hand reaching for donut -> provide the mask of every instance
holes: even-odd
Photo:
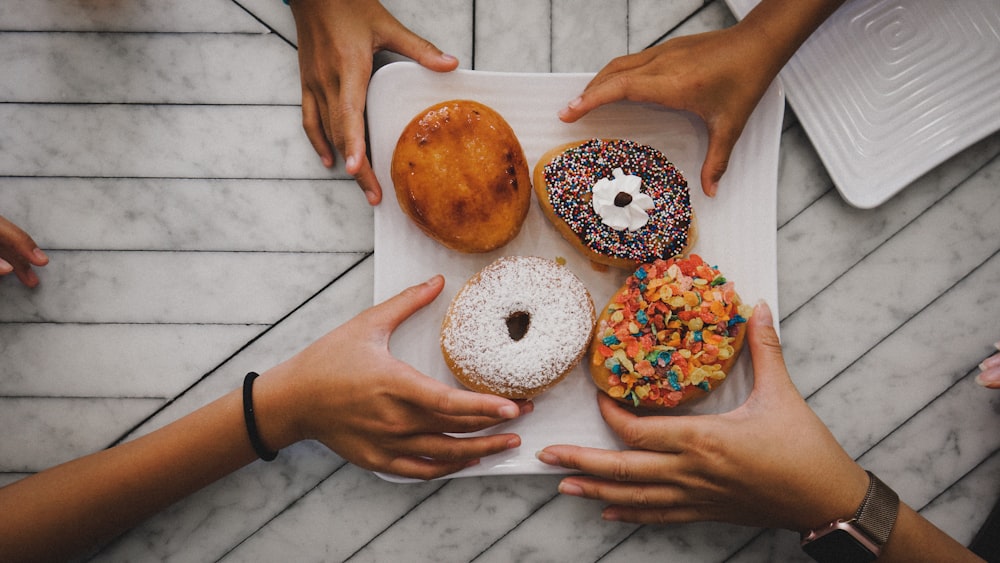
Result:
[[[29,235],[15,224],[0,216],[0,277],[12,273],[27,287],[35,287],[40,283],[37,273],[33,271],[32,266],[41,267],[48,263],[48,258]]]
[[[380,202],[382,192],[366,154],[364,114],[367,89],[373,66],[373,53],[384,49],[409,57],[427,68],[441,72],[453,70],[459,65],[457,59],[443,53],[428,41],[414,34],[393,17],[377,0],[291,0],[290,5],[296,23],[302,94],[303,127],[312,145],[326,167],[332,167],[335,160],[333,146],[344,157],[346,170],[355,178],[372,206]]]
[[[749,321],[747,340],[755,374],[753,391],[743,406],[721,415],[638,417],[601,393],[599,399],[601,412],[610,427],[634,450],[616,452],[568,446],[548,446],[539,454],[540,460],[589,473],[595,477],[568,477],[559,485],[562,493],[604,500],[613,503],[603,512],[606,519],[645,523],[671,523],[707,520],[802,530],[825,523],[842,514],[852,514],[865,494],[868,481],[865,472],[851,459],[801,397],[787,374],[768,306],[758,305]]]
[[[790,4],[781,0],[763,0],[739,23],[726,29],[675,38],[637,53],[613,59],[597,74],[580,95],[558,113],[561,120],[572,123],[599,106],[619,100],[650,102],[694,113],[703,119],[708,131],[708,146],[700,177],[704,193],[710,197],[716,194],[719,182],[728,167],[731,154],[752,112],[777,74],[806,38],[841,4],[844,0],[809,0]]]
[[[346,459],[361,467],[424,480],[439,477],[473,465],[482,457],[519,446],[519,436],[508,433],[471,437],[458,437],[445,434],[475,432],[531,411],[531,402],[518,403],[500,397],[458,389],[428,377],[391,355],[387,347],[391,333],[408,317],[434,300],[443,288],[444,279],[438,275],[422,285],[415,286],[351,319],[284,363],[263,374],[254,388],[255,402],[259,401],[261,432],[267,446],[277,449],[301,439],[317,439]]]
[[[564,445],[549,446],[538,453],[539,460],[592,475],[564,477],[559,486],[560,493],[611,502],[602,515],[609,520],[654,524],[711,521],[788,529],[802,533],[833,521],[852,518],[867,492],[868,475],[844,450],[798,392],[788,374],[769,308],[763,303],[757,306],[748,323],[747,341],[754,370],[754,389],[745,403],[733,411],[716,415],[639,417],[602,393],[598,397],[603,418],[632,450],[612,451]],[[980,561],[977,557],[901,501],[897,519],[878,561]]]

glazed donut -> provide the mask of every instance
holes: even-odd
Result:
[[[530,174],[524,153],[511,127],[496,111],[478,102],[467,100],[452,100],[429,107],[413,118],[400,135],[391,161],[391,175],[400,208],[424,233],[448,248],[463,252],[487,252],[503,246],[518,234],[527,214],[531,199]]]
[[[536,257],[506,256],[500,258],[473,276],[454,297],[444,318],[441,333],[441,346],[445,361],[459,382],[471,390],[518,399],[532,398],[558,383],[582,358],[590,341],[596,317],[591,297],[585,285],[566,267],[552,260]]]
[[[544,154],[534,168],[534,187],[541,209],[565,239],[596,264],[632,269],[641,264],[686,253],[693,243],[695,235],[694,220],[687,183],[682,173],[656,148],[623,139],[591,139],[554,148]]]
[[[655,261],[639,267],[615,294],[602,312],[590,348],[590,369],[593,380],[605,393],[621,402],[639,407],[668,408],[705,394],[720,384],[731,370],[743,345],[746,327],[752,308],[742,302],[734,287],[716,268],[708,265],[697,255]]]

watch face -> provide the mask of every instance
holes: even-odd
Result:
[[[835,529],[802,546],[804,551],[814,559],[822,563],[850,563],[875,561],[876,557],[869,549],[849,532],[843,529]]]

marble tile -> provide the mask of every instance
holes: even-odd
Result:
[[[175,505],[134,529],[101,553],[99,561],[116,561],[138,559],[216,560],[269,522],[340,468],[344,461],[318,444],[305,442],[287,449],[272,463],[256,463]],[[145,434],[183,416],[238,386],[244,373],[251,370],[261,371],[288,357],[315,340],[326,331],[346,321],[372,303],[371,282],[373,260],[369,257],[330,287],[257,339],[229,361],[142,424],[127,439]],[[148,537],[157,537],[156,545],[150,545]]]
[[[81,176],[197,178],[348,178],[341,167],[331,172],[323,167],[302,130],[300,108],[291,106],[113,105],[67,105],[3,104],[0,108],[0,121],[6,124],[0,131],[0,176]]]
[[[595,561],[638,527],[634,524],[605,522],[600,519],[601,504],[585,499],[560,495],[545,504],[478,556],[475,560],[483,563],[517,561]]]
[[[558,476],[508,476],[503,477],[464,478],[452,480],[379,535],[353,556],[352,560],[377,562],[406,560],[408,553],[424,554],[440,561],[473,561],[557,493]],[[469,529],[468,522],[480,523],[475,529]]]
[[[0,68],[21,80],[0,80],[0,99],[9,102],[136,103],[207,104],[272,104],[299,105],[301,96],[296,50],[273,34],[131,34],[113,33],[79,34],[30,32],[0,34]]]
[[[620,31],[627,28],[627,0],[552,0],[552,72],[596,72],[614,58],[628,53],[628,36]]]
[[[397,515],[408,514],[443,487],[450,487],[449,483],[441,481],[408,485],[401,485],[381,480],[372,473],[346,463],[330,476],[221,559],[225,563],[286,560],[303,561],[404,561],[415,553],[427,554],[436,553],[441,561],[456,560],[446,555],[450,550],[429,551],[412,543],[423,539],[434,541],[435,537],[427,535],[409,536],[393,547],[404,552],[393,559],[372,559],[369,555],[371,538],[380,539],[379,531],[393,528]]]
[[[6,398],[0,397],[0,428],[17,428],[17,432],[7,432],[0,442],[0,471],[35,472],[106,447],[164,403],[163,399],[127,398]]]
[[[801,126],[794,126],[783,130],[781,139],[778,166],[777,201],[777,223],[779,231],[784,229],[788,223],[827,193],[835,188],[820,159]],[[788,236],[792,241],[796,241],[798,236]]]
[[[99,0],[89,1],[33,0],[29,2],[6,2],[0,5],[0,29],[14,31],[113,31],[259,33],[267,30],[237,3],[230,0],[181,0],[166,2],[155,0]]]
[[[283,450],[274,463],[256,462],[174,504],[112,542],[89,560],[97,562],[141,561],[217,561],[287,507],[344,464],[343,460],[315,442],[303,442]]]
[[[1000,289],[992,282],[1000,277],[1000,255],[995,255],[878,343],[810,397],[809,403],[851,455],[859,456],[876,441],[887,435],[974,369],[981,360],[989,355],[991,346],[1000,330],[996,320],[996,311],[1000,310]],[[862,417],[839,417],[845,403],[868,415]],[[948,325],[947,334],[942,334],[942,325]]]
[[[548,72],[552,69],[552,35],[551,0],[518,0],[514,2],[503,0],[475,2],[475,55],[474,68],[478,70],[512,72]]]
[[[267,29],[286,42],[293,46],[297,45],[297,36],[294,18],[290,9],[282,0],[240,0],[238,5],[243,7],[247,13],[258,20]]]
[[[1000,154],[1000,135],[994,135],[974,145],[915,182],[897,197],[884,204],[877,214],[852,208],[842,200],[836,191],[831,190],[782,227],[778,235],[779,260],[796,267],[779,271],[779,286],[782,300],[781,309],[784,315],[791,314],[845,271],[886,241],[916,217],[935,204],[962,182],[969,181],[969,175],[985,166],[987,170],[996,170],[998,163],[988,164]]]
[[[601,558],[601,562],[614,563],[626,563],[638,561],[728,561],[727,556],[734,552],[757,534],[759,530],[755,528],[725,524],[707,522],[664,526],[647,525],[641,527],[626,539],[613,547],[611,551]]]
[[[946,533],[964,545],[969,545],[975,536],[977,530],[982,526],[996,502],[1000,499],[1000,452],[996,452],[987,458],[959,481],[944,491],[920,511],[922,515],[934,522]]]
[[[33,291],[5,277],[0,285],[0,322],[17,322],[194,323],[269,324],[275,322],[319,291],[363,258],[364,254],[183,252],[119,252],[55,251],[49,253],[51,262],[38,273],[43,282]]]
[[[345,322],[372,305],[372,257],[368,256],[344,273],[336,283],[324,288],[307,302],[297,308],[230,359],[183,396],[172,402],[167,409],[159,413],[136,431],[135,435],[141,435],[164,425],[193,411],[237,386],[248,371],[262,371],[293,355],[313,342],[327,332]]]
[[[694,17],[698,11],[706,4],[706,0],[674,0],[666,3],[661,0],[628,0],[628,53],[635,53],[643,50],[657,43],[664,35],[668,34],[689,18]]]
[[[703,8],[694,13],[694,15],[672,29],[666,38],[688,35],[732,26],[738,22],[723,0],[708,0]]]
[[[258,325],[110,324],[18,324],[0,324],[0,355],[4,360],[0,365],[0,397],[103,397],[172,398],[214,369],[266,328]]]
[[[27,231],[43,249],[112,250],[168,250],[331,252],[370,252],[373,248],[373,212],[354,180],[241,180],[137,178],[0,178],[1,213]]]
[[[1000,195],[995,188],[1000,159],[995,159],[990,165],[962,184],[843,274],[802,307],[782,319],[782,334],[786,360],[801,392],[809,394],[844,368],[949,288],[996,251],[1000,233],[1000,222],[991,220],[1000,210]],[[830,334],[838,335],[838,345],[832,348],[826,344]],[[788,259],[779,244],[779,264]],[[824,331],[815,330],[817,318],[822,318]],[[837,315],[821,315],[819,311],[839,311]],[[878,223],[889,219],[879,214],[873,221]],[[936,259],[932,268],[927,268],[930,256]],[[850,308],[837,306],[846,302],[854,303]],[[922,283],[906,283],[911,279],[920,279]]]

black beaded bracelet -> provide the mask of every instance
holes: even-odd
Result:
[[[243,387],[243,402],[245,422],[250,442],[254,450],[261,460],[269,462],[275,459],[278,455],[278,451],[271,451],[266,448],[261,440],[257,426],[254,411],[252,396],[252,391],[253,383],[259,374],[255,372],[249,372],[245,377]]]

